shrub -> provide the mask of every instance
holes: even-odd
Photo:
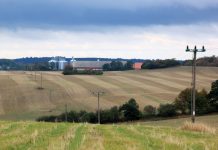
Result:
[[[188,88],[184,90],[180,92],[180,93],[176,99],[175,99],[174,103],[175,107],[180,114],[188,114],[190,113],[191,101],[191,95],[192,89]]]
[[[158,109],[158,115],[162,117],[171,117],[176,115],[177,113],[176,114],[176,109],[174,105],[172,104],[161,104]]]
[[[119,121],[119,111],[117,107],[115,107],[117,106],[113,107],[110,109],[105,110],[101,110],[100,114],[101,118],[101,123],[115,123]]]
[[[67,67],[66,65],[63,71],[64,76],[65,75],[69,75],[73,74],[74,70],[72,66],[71,65],[67,65]]]
[[[157,111],[155,107],[150,105],[146,106],[145,105],[143,113],[144,117],[152,117],[156,115],[156,111]]]
[[[217,80],[213,82],[211,86],[211,90],[208,95],[210,107],[213,109],[211,110],[218,112],[218,80]]]
[[[183,90],[175,100],[174,103],[175,106],[177,111],[181,114],[189,114],[191,110],[191,95],[192,89],[186,88],[188,89]],[[209,101],[207,97],[207,92],[203,89],[204,90],[200,91],[201,92],[195,91],[196,97],[196,113],[199,114],[204,114],[209,112],[210,110]]]
[[[67,69],[65,68],[63,72],[64,75],[103,75],[103,71],[99,70],[77,70],[70,68],[72,69]]]
[[[38,121],[41,122],[39,121],[51,122],[55,122],[57,120],[57,116],[52,116],[54,115],[50,116],[44,116],[40,117],[37,119],[35,120]]]
[[[174,59],[159,60],[159,59],[157,60],[147,60],[143,63],[142,68],[143,69],[152,69],[163,68],[172,67],[180,65],[180,62]]]
[[[110,63],[104,64],[103,66],[103,70],[106,71],[119,71],[128,70],[132,70],[133,68],[133,62],[132,61],[128,61],[126,62],[128,63],[124,64],[120,61],[113,61]]]
[[[126,121],[130,121],[137,120],[140,118],[140,114],[139,107],[135,100],[136,99],[130,99],[127,103],[123,104],[119,109],[119,111],[123,113],[124,114],[124,118]]]

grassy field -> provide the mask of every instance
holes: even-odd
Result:
[[[12,122],[6,121],[0,122],[0,149],[18,149],[23,150],[27,149],[46,150],[44,149],[71,150],[145,150],[149,149],[178,150],[184,150],[188,149],[197,150],[218,150],[218,134],[204,133],[189,131],[184,131],[179,128],[178,124],[172,124],[172,119],[164,122],[166,123],[157,122],[143,123],[112,125],[101,125],[81,124],[59,123],[43,123],[29,122]],[[218,114],[213,116],[207,116],[198,118],[197,121],[202,121],[206,119],[213,122],[214,117],[218,118]],[[177,119],[178,123],[182,123],[184,120]],[[216,120],[216,124],[218,125],[218,120]],[[158,124],[164,126],[155,126]]]
[[[35,78],[35,72],[0,72],[0,119],[11,120],[23,120],[34,119],[39,116],[43,115],[58,114],[64,111],[65,104],[68,104],[68,109],[94,111],[96,110],[97,98],[90,92],[100,90],[106,92],[101,98],[101,108],[108,108],[115,105],[120,105],[122,104],[131,98],[135,98],[139,104],[141,108],[149,104],[157,106],[161,103],[168,103],[173,101],[180,91],[190,86],[191,78],[191,67],[177,67],[175,68],[153,70],[134,71],[114,72],[107,72],[102,76],[88,76],[84,75],[72,76],[64,76],[59,72],[43,72],[43,90],[39,90],[36,88],[40,86],[40,75],[38,71]],[[204,88],[210,91],[211,82],[218,79],[218,68],[204,67],[198,67],[197,72],[197,85],[198,89]]]

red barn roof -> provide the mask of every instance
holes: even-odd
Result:
[[[139,62],[133,64],[133,68],[136,70],[140,70],[143,63]]]

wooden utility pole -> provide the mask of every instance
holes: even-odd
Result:
[[[196,45],[194,49],[189,49],[188,45],[186,51],[187,52],[193,52],[194,56],[193,58],[192,69],[192,86],[191,101],[191,108],[192,106],[191,111],[192,119],[191,119],[194,124],[195,122],[195,117],[196,113],[195,111],[196,95],[196,62],[197,52],[204,52],[206,51],[203,45],[202,49],[197,49]]]
[[[104,94],[105,94],[105,92],[99,91],[95,92],[92,92],[93,95],[97,96],[97,106],[98,104],[97,108],[98,106],[98,112],[97,110],[98,116],[98,124],[102,123],[101,122],[100,115],[100,96]]]
[[[42,84],[42,71],[41,73],[41,81],[40,88],[43,89]]]
[[[37,78],[36,77],[36,70],[35,73],[35,82]]]
[[[65,106],[65,122],[68,122],[68,116],[67,103]]]

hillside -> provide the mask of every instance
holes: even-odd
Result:
[[[153,70],[132,71],[116,72],[107,72],[102,76],[64,76],[59,72],[43,72],[43,90],[39,90],[36,88],[40,86],[40,72],[36,72],[36,79],[34,72],[0,72],[0,119],[21,120],[34,119],[39,116],[44,115],[58,114],[63,112],[66,104],[68,105],[68,110],[72,109],[77,110],[83,109],[89,111],[96,111],[97,99],[91,92],[99,90],[105,91],[105,95],[101,96],[101,108],[107,108],[116,105],[120,105],[122,104],[131,98],[135,98],[139,104],[141,108],[149,104],[157,106],[161,103],[168,103],[173,101],[180,91],[190,86],[191,80],[191,67],[177,67],[175,68]],[[200,89],[204,88],[210,91],[211,82],[218,79],[218,68],[214,67],[198,67],[197,72],[197,87]]]
[[[129,150],[135,149],[139,150],[150,149],[155,149],[180,150],[187,149],[200,150],[202,149],[217,150],[218,146],[218,134],[204,133],[190,131],[186,131],[182,130],[178,127],[170,126],[170,120],[168,126],[164,127],[156,126],[152,126],[155,124],[159,124],[158,122],[152,123],[152,122],[148,125],[137,123],[139,124],[105,125],[77,124],[63,123],[48,123],[26,122],[0,122],[0,144],[2,149],[37,149],[35,150],[44,149],[55,149],[62,150],[66,149],[81,150]],[[207,115],[206,119],[212,121],[213,117]],[[202,120],[199,117],[198,120]],[[214,117],[218,117],[217,115]]]

